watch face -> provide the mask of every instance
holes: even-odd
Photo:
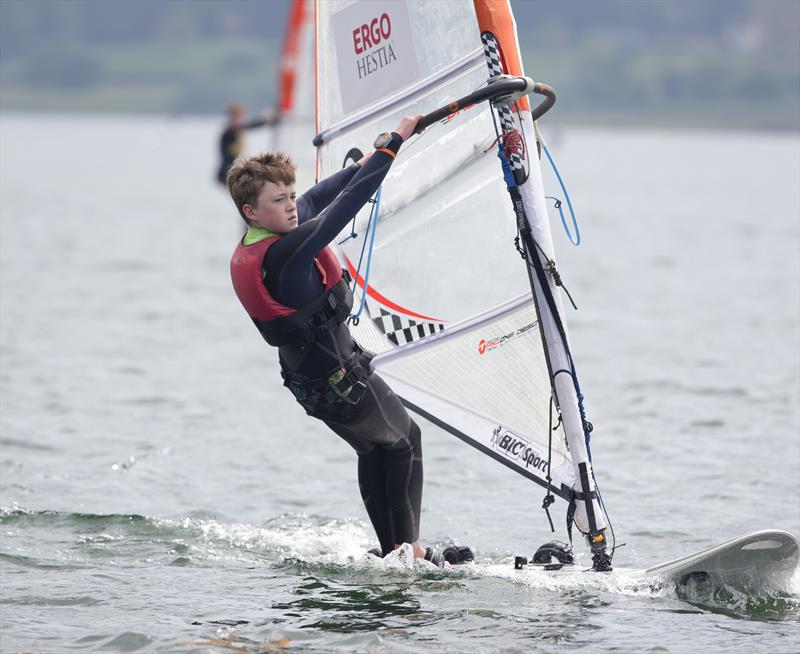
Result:
[[[379,135],[374,142],[374,146],[376,149],[388,146],[391,142],[392,138],[391,134],[386,132]]]

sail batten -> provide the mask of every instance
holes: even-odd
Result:
[[[491,322],[498,320],[521,308],[532,304],[534,299],[528,294],[524,294],[511,300],[504,304],[485,313],[452,325],[448,325],[447,329],[430,336],[429,338],[404,345],[383,353],[375,358],[375,363],[383,363],[406,355],[410,352],[425,348],[431,347],[451,339],[465,332],[472,331],[484,327]]]

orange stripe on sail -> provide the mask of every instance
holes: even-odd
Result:
[[[518,76],[524,75],[524,70],[521,60],[515,21],[511,9],[509,0],[473,0],[480,32],[488,31],[494,34],[500,45],[502,52],[507,74]],[[517,101],[522,110],[530,111],[529,98],[525,96]]]

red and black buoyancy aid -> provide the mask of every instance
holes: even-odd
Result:
[[[324,248],[315,260],[325,288],[324,293],[314,301],[298,309],[282,304],[272,297],[267,288],[262,271],[262,265],[268,250],[281,236],[276,235],[248,245],[241,242],[233,253],[230,266],[233,285],[238,298],[266,341],[273,346],[292,345],[299,346],[313,343],[330,333],[347,318],[353,306],[353,295],[347,283],[343,278],[342,269],[331,247]]]

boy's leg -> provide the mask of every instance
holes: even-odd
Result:
[[[425,551],[418,541],[423,476],[422,467],[421,433],[398,398],[378,375],[374,374],[367,379],[367,391],[356,409],[345,423],[325,419],[327,425],[354,448],[359,455],[359,481],[364,502],[385,554],[396,545],[406,542],[414,544],[415,556],[423,556]],[[385,516],[390,515],[388,527]]]
[[[418,545],[415,549],[415,554],[419,556],[418,549],[424,554],[424,549],[418,544],[423,480],[423,472],[420,429],[412,419],[408,435],[386,450],[386,492],[391,512],[396,546],[405,542]]]
[[[386,472],[384,451],[380,448],[374,447],[370,452],[358,454],[358,476],[360,493],[368,514],[379,540],[381,551],[384,556],[392,550],[395,542],[390,506],[387,501],[386,488]]]

